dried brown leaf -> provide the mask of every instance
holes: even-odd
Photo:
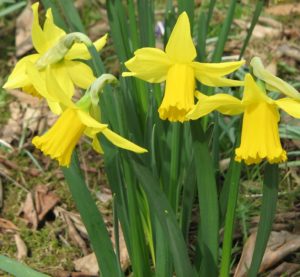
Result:
[[[54,193],[50,191],[48,187],[44,185],[40,185],[35,188],[35,201],[37,213],[38,213],[38,217],[39,221],[42,221],[48,212],[52,210],[59,202],[60,200],[58,196]]]
[[[20,235],[19,234],[15,234],[14,237],[17,249],[17,258],[18,260],[22,260],[23,258],[27,257],[28,251],[27,247],[25,243],[22,239]]]
[[[9,232],[13,232],[13,233],[19,230],[17,226],[15,224],[8,220],[3,218],[0,218],[0,232],[4,232],[2,233]]]
[[[22,12],[18,17],[16,21],[16,54],[17,56],[21,56],[23,55],[33,48],[32,44],[31,35],[31,27],[33,20],[33,15],[32,10],[30,5],[28,5]]]
[[[38,216],[36,211],[34,202],[33,197],[31,192],[29,192],[26,197],[26,199],[19,214],[26,222],[30,228],[37,229],[38,225]]]
[[[91,274],[97,275],[99,270],[99,269],[96,257],[94,253],[92,253],[88,255],[78,259],[74,261],[73,262],[76,271],[82,271]]]
[[[288,255],[300,249],[300,236],[298,235],[292,234],[286,231],[276,232],[272,231],[268,243],[259,271],[261,273],[271,267],[275,265]],[[248,239],[243,249],[242,255],[237,267],[235,271],[234,277],[246,277],[247,271],[251,263],[253,253],[255,244],[256,237],[256,233],[252,233]]]
[[[292,4],[283,4],[272,6],[266,9],[266,13],[279,16],[285,16],[290,15],[294,13],[295,14],[300,14],[300,4],[298,3],[299,4],[293,3],[295,4],[290,3]]]
[[[26,220],[28,225],[34,229],[38,228],[40,222],[42,222],[47,214],[58,204],[60,200],[58,196],[56,196],[53,192],[49,191],[48,186],[40,185],[35,188],[33,193],[31,192],[28,193],[25,201],[21,210],[20,215],[22,217]]]

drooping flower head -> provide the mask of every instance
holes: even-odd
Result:
[[[278,129],[278,123],[280,119],[279,108],[296,118],[300,118],[300,101],[296,99],[288,97],[282,98],[278,100],[274,100],[268,96],[264,88],[256,83],[250,74],[246,74],[245,79],[245,83],[243,99],[240,100],[230,95],[224,94],[217,94],[210,97],[198,92],[198,102],[195,107],[187,116],[189,119],[196,119],[205,115],[215,110],[227,115],[235,115],[240,113],[244,113],[243,118],[241,141],[240,145],[235,152],[236,156],[235,161],[245,161],[246,165],[259,163],[263,160],[266,160],[270,163],[280,163],[287,159],[286,153],[281,144]]]
[[[49,58],[49,54],[58,43],[66,36],[65,32],[54,24],[51,9],[47,10],[45,23],[42,30],[39,21],[38,10],[39,2],[32,5],[33,14],[32,35],[33,45],[37,53],[22,58],[16,65],[13,71],[6,82],[3,87],[9,89],[20,88],[25,92],[29,93],[35,96],[43,96],[35,84],[35,80],[30,78],[28,71],[28,64],[34,64],[41,73],[41,78],[45,79],[45,71],[46,67],[50,66],[60,86],[65,88],[66,92],[72,93],[68,96],[70,100],[74,91],[74,84],[80,88],[86,89],[95,79],[92,71],[89,66],[84,63],[76,60],[87,60],[91,58],[86,46],[82,44],[74,44],[65,54],[60,57],[58,52],[58,58]],[[107,36],[105,35],[94,43],[97,50],[101,50],[105,44]],[[49,107],[57,114],[62,111],[57,104]]]
[[[102,134],[111,142],[118,147],[138,153],[142,153],[147,152],[147,150],[127,140],[109,129],[107,124],[100,123],[90,115],[89,111],[91,104],[90,100],[86,97],[83,101],[79,101],[75,104],[67,98],[65,93],[58,83],[55,80],[48,69],[46,73],[46,81],[47,91],[54,92],[51,96],[54,100],[62,104],[64,111],[53,126],[43,135],[34,137],[32,143],[45,154],[58,161],[61,166],[69,166],[73,151],[80,138],[84,134],[92,139],[92,145],[95,150],[100,153],[103,153],[101,146],[97,137],[98,132]],[[43,86],[43,82],[40,80],[40,86]]]
[[[218,63],[201,63],[193,61],[197,57],[196,50],[191,35],[189,19],[185,11],[178,18],[178,19],[167,43],[165,51],[155,48],[141,48],[134,52],[134,57],[124,63],[130,72],[124,72],[122,76],[133,76],[152,83],[158,83],[166,81],[165,92],[164,97],[158,111],[161,119],[165,120],[182,122],[188,119],[184,116],[194,107],[195,78],[207,86],[239,86],[243,84],[242,82],[224,78],[223,76],[228,74],[239,68],[245,61]]]

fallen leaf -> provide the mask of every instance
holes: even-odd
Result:
[[[42,221],[48,212],[52,210],[58,203],[60,200],[58,196],[54,193],[50,191],[48,187],[44,185],[40,185],[35,188],[35,199],[36,209],[38,216],[38,221]]]
[[[260,274],[269,268],[275,265],[288,255],[300,249],[300,236],[298,235],[292,234],[286,231],[276,232],[272,231],[268,242],[267,246],[259,271]],[[256,232],[252,233],[246,242],[239,262],[235,271],[234,277],[247,277],[247,271],[251,263],[253,253],[256,239]]]
[[[286,276],[290,276],[294,273],[295,273],[300,270],[300,264],[297,264],[284,262],[274,269],[268,276],[269,277],[275,277]]]
[[[70,217],[66,216],[65,215],[65,220],[67,224],[68,230],[69,235],[73,242],[80,247],[84,255],[87,255],[89,251],[88,252],[88,248],[85,242],[75,227]]]
[[[26,199],[19,214],[22,218],[24,218],[30,228],[37,229],[38,225],[38,218],[34,203],[33,197],[31,192],[28,192]]]
[[[286,16],[290,15],[294,13],[299,14],[300,12],[300,6],[299,2],[298,4],[294,3],[296,4],[282,4],[270,7],[266,9],[266,13],[273,15],[282,16]]]
[[[98,274],[99,269],[96,257],[94,253],[92,253],[88,255],[78,259],[74,261],[73,262],[76,271],[81,271],[96,275]]]
[[[23,55],[33,48],[32,44],[31,35],[31,28],[33,20],[33,15],[31,7],[31,5],[28,5],[22,12],[18,17],[16,21],[16,54],[18,57]]]
[[[0,218],[0,232],[13,232],[13,233],[19,230],[17,226],[15,224],[8,220],[3,218]]]
[[[27,247],[25,243],[22,239],[20,235],[19,234],[15,234],[14,237],[17,249],[17,258],[18,260],[22,260],[23,258],[27,257],[28,251]]]
[[[30,227],[34,229],[38,228],[40,223],[44,220],[46,215],[57,205],[60,200],[58,196],[56,196],[53,192],[49,191],[49,187],[42,185],[38,185],[34,190],[34,192],[29,192],[24,203],[19,215],[25,219]]]
[[[14,101],[9,104],[9,109],[11,117],[8,120],[2,131],[2,139],[8,143],[11,143],[15,138],[18,142],[22,130],[20,122],[22,122],[22,115],[21,106],[19,102]]]
[[[69,217],[72,221],[76,228],[80,233],[80,235],[86,239],[88,238],[87,230],[82,222],[80,215],[77,213],[67,211],[61,207],[55,207],[54,212],[56,216],[59,216],[63,219],[61,220],[65,220],[65,217]]]
[[[273,38],[277,38],[281,36],[282,32],[282,30],[278,29],[268,26],[264,26],[257,24],[254,29],[253,32],[253,37],[260,39],[262,39],[266,37]]]
[[[119,252],[121,267],[124,272],[129,267],[130,263],[129,255],[127,249],[123,233],[122,229],[119,223],[119,238],[118,236],[119,244],[119,248],[120,254]],[[112,237],[112,242],[115,247],[116,241],[114,234],[116,232],[113,232]]]

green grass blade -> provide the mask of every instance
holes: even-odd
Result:
[[[241,169],[241,163],[233,161],[232,163],[232,167],[230,170],[230,176],[228,179],[227,184],[229,188],[229,192],[227,200],[227,209],[225,223],[224,236],[222,254],[220,277],[225,277],[229,276],[230,271],[230,267],[232,247],[232,238],[234,227],[235,212],[238,196],[239,188],[239,184]]]
[[[197,29],[198,31],[198,38],[197,40],[198,42],[197,46],[198,58],[199,61],[204,62],[206,59],[206,44],[207,34],[209,30],[209,25],[213,12],[216,1],[216,0],[208,0],[201,2],[201,5],[198,23]]]
[[[41,1],[46,9],[47,9],[51,8],[55,24],[59,27],[63,29],[67,32],[69,32],[69,28],[66,23],[64,19],[61,14],[59,7],[57,5],[56,1],[50,0],[41,0]]]
[[[0,10],[0,18],[12,13],[25,6],[26,6],[27,2],[25,1],[21,1],[21,2],[14,4],[11,5],[7,7]]]
[[[152,0],[139,0],[138,2],[137,0],[138,12],[139,20],[140,34],[142,47],[153,47],[155,46],[154,27],[154,1]]]
[[[260,215],[260,222],[259,222],[255,246],[249,271],[247,275],[249,277],[256,277],[258,273],[261,262],[265,251],[270,234],[272,229],[273,220],[276,212],[276,207],[278,196],[279,175],[278,168],[278,164],[266,164],[265,170],[262,203]]]
[[[0,269],[16,277],[50,277],[50,276],[39,272],[34,270],[27,266],[15,260],[14,260],[2,255],[0,255]]]
[[[172,277],[173,275],[172,260],[171,253],[170,253],[168,240],[165,239],[164,231],[158,219],[156,217],[155,219],[155,223],[156,245],[156,260],[155,277]]]
[[[164,232],[165,240],[169,242],[170,251],[172,255],[174,263],[176,275],[178,277],[194,277],[195,275],[194,269],[192,267],[188,257],[187,248],[180,229],[176,219],[176,217],[165,195],[161,190],[159,186],[159,181],[154,177],[149,169],[139,163],[132,161],[134,170],[135,173],[140,182],[140,184],[148,198],[150,209],[158,219]]]
[[[219,213],[217,189],[216,186],[214,169],[207,142],[206,137],[202,129],[200,120],[191,122],[191,129],[192,133],[195,164],[200,212],[199,236],[200,251],[201,257],[200,272],[199,276],[217,276],[218,246],[219,218]]]
[[[195,1],[193,0],[178,0],[178,6],[179,14],[180,14],[185,11],[187,12],[190,22],[191,26],[191,30],[193,30],[194,14],[195,5]]]
[[[260,15],[263,9],[263,8],[265,1],[266,0],[259,0],[256,5],[256,6],[252,19],[250,27],[248,30],[247,35],[245,39],[239,56],[239,60],[242,58],[247,47],[253,32],[254,28],[258,21]]]
[[[74,5],[74,1],[70,0],[66,0],[62,1],[57,1],[58,5],[60,6],[62,11],[69,26],[71,31],[78,31],[84,33],[85,33],[85,28],[82,22],[78,12]]]
[[[84,180],[81,169],[80,170],[78,159],[76,154],[74,154],[69,168],[62,168],[65,177],[73,198],[82,220],[87,230],[92,247],[96,255],[100,270],[102,276],[109,276],[116,277],[123,276],[115,253],[107,230],[102,216],[97,207],[94,200],[87,187]]]
[[[222,56],[224,51],[225,44],[228,38],[229,32],[234,18],[234,14],[237,1],[238,0],[231,0],[226,17],[225,21],[223,23],[218,39],[213,55],[212,60],[212,62],[217,62],[221,61]]]

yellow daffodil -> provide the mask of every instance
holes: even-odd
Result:
[[[34,137],[32,143],[45,154],[58,161],[61,166],[69,166],[72,153],[81,136],[84,134],[93,139],[93,147],[97,152],[101,153],[103,152],[97,136],[98,133],[103,134],[110,142],[119,147],[125,149],[138,153],[143,153],[148,151],[127,140],[109,129],[107,124],[100,123],[89,114],[89,105],[85,103],[81,106],[80,101],[76,104],[69,100],[64,91],[51,75],[51,71],[47,70],[46,75],[46,81],[47,91],[54,92],[51,95],[53,101],[63,103],[64,111],[53,126],[43,135]],[[43,87],[43,81],[40,79],[40,86]]]
[[[66,36],[65,32],[54,24],[51,9],[47,10],[45,23],[43,30],[40,26],[38,12],[39,2],[32,5],[33,14],[32,35],[33,45],[37,52],[36,54],[29,55],[21,59],[17,64],[3,87],[9,89],[18,88],[22,88],[22,90],[35,96],[41,96],[41,92],[34,86],[35,80],[30,78],[28,74],[28,63],[34,64],[41,73],[41,78],[45,79],[45,70],[47,66],[50,66],[60,86],[64,88],[66,92],[71,93],[68,97],[71,98],[74,91],[74,84],[79,87],[85,89],[95,80],[93,73],[89,66],[76,59],[87,60],[91,58],[86,46],[82,44],[75,44],[61,57],[58,52],[58,58],[49,64],[46,62],[51,50],[58,44],[60,40]],[[107,36],[105,35],[94,43],[95,47],[99,50],[102,49],[106,42]],[[59,111],[54,109],[54,112],[59,113]]]
[[[242,101],[230,95],[224,94],[219,94],[211,96],[207,96],[201,93],[197,96],[199,100],[194,109],[186,116],[191,119],[196,119],[205,115],[215,110],[227,115],[235,115],[244,112],[241,141],[240,145],[236,150],[236,161],[245,161],[246,164],[256,164],[265,159],[270,163],[280,163],[287,159],[286,153],[282,148],[279,136],[278,127],[278,123],[280,119],[279,108],[296,118],[300,118],[300,101],[296,99],[288,97],[282,98],[278,100],[274,100],[268,97],[264,89],[255,82],[250,74],[246,74],[245,81],[244,95]]]
[[[228,74],[239,68],[245,61],[218,63],[201,63],[193,61],[197,56],[195,47],[191,36],[189,20],[187,14],[183,12],[178,19],[167,43],[165,51],[155,48],[142,48],[135,51],[134,57],[124,63],[130,72],[124,72],[122,76],[133,76],[152,83],[158,83],[166,81],[165,92],[163,100],[158,110],[161,119],[165,120],[182,122],[187,120],[185,116],[194,106],[195,79],[208,86],[239,86],[243,84],[242,82],[224,78],[223,76]]]

